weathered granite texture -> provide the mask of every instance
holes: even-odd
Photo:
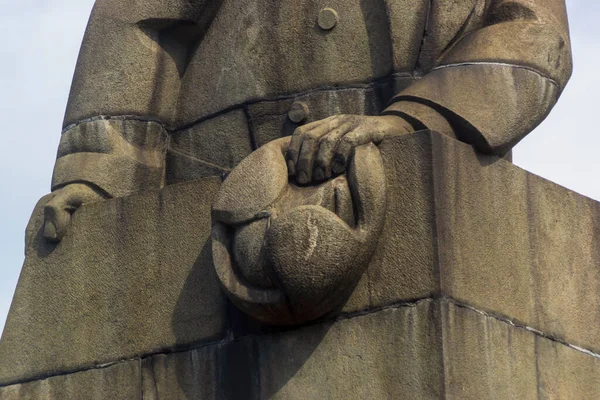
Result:
[[[596,398],[600,395],[597,378],[600,348],[599,256],[595,248],[598,229],[598,203],[529,173],[499,158],[477,154],[471,147],[436,133],[423,132],[387,140],[379,146],[385,167],[388,196],[386,221],[374,258],[339,316],[297,330],[277,330],[249,320],[228,304],[218,285],[207,250],[210,199],[218,191],[219,180],[206,180],[176,185],[157,191],[83,207],[74,217],[73,227],[60,244],[51,247],[41,241],[41,209],[34,212],[30,231],[34,236],[0,345],[0,388],[1,398],[75,398],[68,392],[92,379],[99,391],[86,393],[91,398],[110,397],[115,386],[123,386],[123,394],[133,385],[140,391],[133,397],[118,393],[117,398],[195,397],[222,398],[301,398],[317,392],[331,398],[445,398],[468,399],[495,398]],[[127,368],[133,360],[130,372],[116,373],[115,368]]]
[[[189,185],[175,186],[159,193],[150,193],[88,206],[76,214],[72,232],[57,246],[40,237],[43,219],[39,205],[35,210],[29,229],[33,236],[11,308],[10,317],[0,342],[0,382],[4,383],[10,376],[35,377],[55,374],[165,350],[198,342],[220,339],[226,334],[227,319],[224,310],[226,306],[211,261],[210,246],[205,244],[210,235],[210,202],[221,181],[216,178]]]
[[[479,151],[503,155],[544,119],[563,91],[572,71],[570,40],[564,0],[464,0],[442,1],[418,0],[275,0],[97,0],[85,33],[65,115],[63,135],[72,139],[60,143],[52,188],[62,200],[61,188],[72,183],[86,183],[113,197],[216,174],[234,167],[251,150],[273,139],[292,134],[297,127],[332,116],[394,116],[414,129],[433,129],[478,147]],[[162,132],[162,142],[130,140],[158,130]],[[162,148],[168,148],[165,165],[157,165],[154,155]],[[343,134],[356,134],[365,144],[369,133],[356,133],[359,123]],[[124,121],[120,130],[98,121],[108,120]],[[159,180],[158,166],[166,169],[164,182]]]
[[[8,400],[35,399],[244,399],[441,399],[596,399],[600,392],[597,376],[600,371],[600,358],[556,342],[524,328],[449,301],[438,299],[400,305],[366,314],[360,314],[291,331],[249,336],[234,340],[228,339],[184,352],[152,355],[88,370],[27,383],[0,387],[0,398]]]

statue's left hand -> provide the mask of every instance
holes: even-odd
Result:
[[[103,195],[96,189],[89,185],[82,183],[74,183],[66,186],[55,191],[54,195],[44,208],[44,214],[45,220],[44,224],[43,235],[47,240],[55,242],[61,241],[70,226],[72,214],[83,204],[99,201],[104,199]]]
[[[398,134],[410,133],[414,130],[409,123],[400,117],[389,115],[383,116],[337,115],[299,127],[293,134],[286,158],[289,174],[295,177],[299,184],[319,183],[326,180],[335,175],[344,173],[354,148],[365,144],[372,143],[379,144],[386,136]]]

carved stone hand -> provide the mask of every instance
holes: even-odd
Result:
[[[299,127],[293,134],[286,157],[289,175],[295,176],[297,183],[303,185],[322,182],[332,177],[345,172],[354,148],[369,143],[379,144],[386,136],[413,132],[412,126],[401,117],[392,115],[380,116],[346,115],[337,115]]]
[[[83,183],[78,183],[74,184],[70,184],[62,188],[55,191],[55,195],[47,204],[44,209],[45,220],[43,234],[46,239],[57,242],[62,240],[70,225],[72,215],[82,204],[96,202],[104,199],[104,196],[98,191]]]

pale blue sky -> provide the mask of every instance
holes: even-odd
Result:
[[[19,0],[3,6],[0,16],[0,35],[3,39],[2,58],[0,65],[0,114],[2,118],[1,134],[4,152],[0,160],[0,252],[2,259],[0,266],[0,332],[3,328],[23,260],[23,244],[24,230],[33,207],[39,198],[48,192],[66,101],[80,43],[93,0]],[[595,178],[600,169],[600,159],[597,155],[600,143],[597,133],[600,129],[595,120],[600,114],[596,109],[600,92],[600,77],[597,71],[600,67],[600,0],[568,0],[575,65],[574,75],[558,105],[548,119],[515,149],[515,163],[528,170],[592,198],[600,199],[600,182]]]

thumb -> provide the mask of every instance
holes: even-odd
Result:
[[[363,236],[363,240],[368,241],[374,240],[379,234],[383,225],[387,205],[386,196],[386,180],[382,157],[377,147],[370,142],[369,144],[360,146],[355,149],[354,156],[347,172],[347,176],[356,213],[357,219],[357,231]]]
[[[71,206],[70,208],[63,197],[57,196],[46,205],[44,209],[45,219],[43,234],[45,238],[51,241],[60,241],[64,236],[71,220],[71,215],[74,210]]]
[[[55,196],[48,202],[44,208],[44,213],[45,221],[43,235],[47,240],[58,242],[64,237],[70,225],[72,215],[82,204],[101,200],[103,196],[90,187],[84,184],[74,184],[65,187],[56,192]]]

